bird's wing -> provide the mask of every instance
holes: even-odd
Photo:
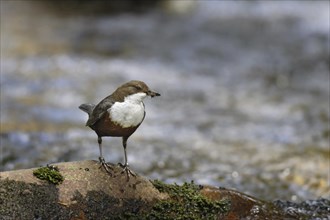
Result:
[[[107,111],[111,106],[115,103],[111,97],[112,96],[109,96],[104,99],[98,104],[95,107],[87,122],[86,121],[86,126],[91,126],[95,124]]]

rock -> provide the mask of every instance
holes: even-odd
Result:
[[[194,219],[206,218],[217,219],[266,219],[270,216],[280,219],[285,217],[281,209],[271,204],[233,190],[208,186],[199,186],[193,183],[186,183],[181,186],[174,184],[165,184],[159,181],[150,181],[141,176],[131,177],[127,182],[126,175],[121,173],[121,168],[113,165],[113,177],[106,173],[97,161],[79,161],[54,164],[42,170],[38,168],[4,172],[0,172],[0,219],[130,219],[171,219],[175,218]],[[36,178],[40,176],[43,180]]]

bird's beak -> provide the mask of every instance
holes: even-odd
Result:
[[[147,93],[147,95],[151,97],[160,96],[160,94],[156,92],[150,91],[150,89]]]

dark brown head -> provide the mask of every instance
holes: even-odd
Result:
[[[156,96],[160,96],[160,94],[156,92],[150,90],[149,88],[144,82],[136,80],[132,80],[120,86],[113,94],[113,95],[117,95],[122,97],[126,97],[130,95],[141,93],[142,95],[145,94],[145,96],[155,97]]]

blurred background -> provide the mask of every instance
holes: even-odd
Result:
[[[329,1],[124,1],[18,1],[1,1],[1,167],[2,171],[43,166],[49,163],[82,160],[97,160],[99,155],[96,133],[84,125],[88,116],[77,108],[82,103],[97,103],[112,92],[120,85],[132,79],[142,80],[163,96],[145,102],[147,115],[142,125],[130,138],[128,144],[128,159],[132,169],[148,178],[180,183],[193,180],[197,183],[233,188],[257,197],[270,200],[279,199],[298,201],[330,196],[329,177],[330,156],[329,139]],[[120,138],[103,138],[105,160],[115,163],[123,161],[123,150]]]

